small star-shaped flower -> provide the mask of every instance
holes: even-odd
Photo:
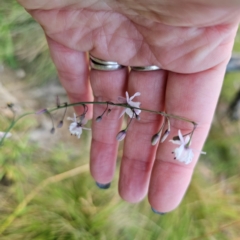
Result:
[[[124,109],[119,118],[123,116],[124,112],[125,113],[131,118],[134,118],[140,114],[142,110],[138,109],[135,108],[139,108],[141,103],[139,102],[133,102],[134,97],[142,95],[139,93],[141,92],[137,92],[132,96],[130,98],[128,92],[126,92],[126,99],[121,97],[121,99],[122,99],[131,107],[133,108],[131,109],[132,108],[128,108]]]
[[[85,119],[81,120],[83,119],[78,120],[76,115],[74,112],[74,117],[72,118],[68,117],[68,120],[71,120],[72,122],[69,127],[69,129],[70,133],[78,137],[79,138],[80,138],[82,133],[82,129],[86,130],[90,130],[92,129],[83,127],[87,122],[87,120]]]
[[[189,144],[190,137],[189,135],[184,138],[180,130],[178,130],[178,132],[179,140],[171,140],[169,141],[175,144],[180,145],[180,146],[176,148],[173,152],[175,155],[175,159],[186,164],[187,164],[191,163],[194,156],[193,149],[190,148],[188,142]],[[204,152],[199,152],[202,154],[207,154]]]

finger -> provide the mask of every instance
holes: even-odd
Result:
[[[62,85],[65,89],[69,98],[70,102],[73,103],[84,101],[92,101],[92,96],[91,89],[89,81],[89,71],[87,57],[86,53],[81,52],[70,49],[64,46],[49,38],[47,38],[51,56],[55,65],[57,69],[60,81]],[[83,108],[80,106],[76,106],[75,110],[78,115],[83,112]],[[92,114],[92,106],[90,105],[87,113],[87,117],[90,118]]]
[[[198,125],[193,135],[191,148],[196,149],[200,151],[203,145],[208,133],[215,109],[221,88],[226,66],[226,62],[211,69],[198,73],[186,75],[184,74],[169,73],[166,91],[166,111],[168,114],[172,114],[188,118],[198,123]],[[149,202],[154,209],[160,212],[169,212],[178,206],[182,199],[190,182],[195,164],[199,156],[199,151],[194,151],[194,157],[193,162],[188,165],[178,162],[171,153],[177,146],[167,141],[176,136],[179,129],[181,130],[183,134],[189,133],[192,129],[192,125],[183,121],[171,119],[171,133],[168,140],[159,145],[151,178],[149,193]]]
[[[116,162],[117,155],[118,143],[116,139],[116,135],[120,130],[122,122],[119,118],[120,114],[123,109],[120,107],[109,107],[111,111],[108,115],[104,114],[101,122],[93,121],[103,113],[106,108],[106,105],[94,105],[93,112],[92,135],[91,155],[90,160],[90,170],[93,177],[97,183],[103,184],[107,184],[111,182],[114,174]],[[109,101],[116,102],[119,96],[124,96],[126,89],[126,83],[128,71],[127,68],[124,68],[119,70],[113,71],[107,71],[91,70],[90,77],[95,101]]]
[[[150,176],[154,158],[155,158],[156,146],[151,146],[151,137],[159,130],[159,126],[161,122],[161,117],[158,115],[142,111],[140,114],[140,121],[134,119],[129,127],[124,145],[124,150],[121,164],[119,186],[119,192],[122,198],[129,202],[139,202],[147,193]],[[131,97],[135,92],[140,92],[141,96],[134,98],[133,101],[136,102],[140,101],[142,108],[157,110],[163,110],[164,104],[165,83],[166,77],[166,72],[162,70],[157,71],[141,72],[132,71],[130,74],[128,89]]]

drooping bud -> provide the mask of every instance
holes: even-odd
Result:
[[[167,129],[164,133],[161,139],[161,143],[162,143],[166,140],[170,133],[171,132]]]
[[[111,111],[111,109],[108,109],[107,114],[108,115]]]
[[[54,134],[55,130],[55,128],[53,126],[50,131],[51,134]]]
[[[102,116],[98,116],[96,119],[96,122],[100,122],[102,120]]]
[[[39,115],[45,113],[49,111],[46,109],[41,109],[39,110],[35,113],[35,114]]]
[[[85,114],[83,114],[79,116],[79,121],[82,122],[85,118]],[[78,116],[77,117],[78,119]]]
[[[10,103],[7,103],[7,107],[11,109],[13,108],[14,104],[12,102],[8,102]]]
[[[156,133],[155,136],[154,134],[151,140],[151,142],[153,146],[157,144],[159,142],[160,138],[160,133]]]
[[[125,129],[123,130],[122,130],[118,133],[116,137],[117,141],[121,141],[126,137],[126,133],[127,133]]]
[[[63,125],[63,120],[59,121],[59,122],[57,126],[57,128],[61,128]]]

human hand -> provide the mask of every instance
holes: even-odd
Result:
[[[28,0],[18,0],[42,26],[46,34],[52,58],[57,68],[60,80],[68,95],[71,102],[88,101],[92,100],[91,88],[96,101],[104,100],[116,102],[118,96],[125,96],[125,90],[132,95],[136,92],[140,92],[141,96],[136,98],[143,108],[165,111],[168,113],[188,118],[199,124],[194,133],[192,143],[193,148],[201,150],[209,130],[224,76],[226,65],[230,57],[235,35],[238,27],[240,7],[237,2],[204,1],[196,0],[190,3],[182,0],[168,1],[159,0],[143,1],[110,1],[105,0],[97,1],[65,0],[48,1]],[[150,205],[159,212],[169,212],[178,206],[189,184],[199,154],[196,151],[192,164],[185,165],[174,160],[171,153],[175,146],[167,141],[155,146],[151,146],[151,138],[159,129],[162,121],[160,117],[151,113],[141,112],[141,121],[133,121],[130,127],[125,140],[120,172],[119,191],[122,198],[130,202],[139,202],[148,193]],[[92,128],[92,141],[90,166],[92,175],[96,182],[107,185],[112,179],[114,175],[118,145],[115,137],[121,128],[122,121],[118,119],[122,109],[116,109],[99,123],[93,121]],[[115,61],[124,66],[143,66],[156,65],[165,70],[145,72],[130,71],[125,68],[116,71],[108,72],[93,70],[89,71],[89,67],[86,52],[90,53],[97,58]],[[177,135],[178,129],[185,133],[191,131],[191,126],[181,121],[171,120],[171,131],[169,139]],[[94,119],[104,111],[104,106],[94,105],[93,112]],[[76,107],[77,114],[82,110]],[[89,107],[89,117],[92,112]],[[88,80],[90,75],[91,87]]]

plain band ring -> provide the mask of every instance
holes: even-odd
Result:
[[[89,54],[91,60],[102,65],[120,65],[116,62],[112,61],[106,61],[95,57]]]
[[[131,67],[131,70],[136,71],[151,71],[160,70],[161,68],[155,65],[151,65],[153,66],[135,66]]]
[[[96,58],[89,54],[90,58],[90,65],[92,69],[103,71],[112,71],[120,69],[124,67],[124,66],[121,65],[116,62],[112,61],[107,61],[100,59]]]
[[[117,70],[123,68],[123,66],[118,64],[113,65],[109,64],[111,65],[106,65],[95,63],[97,62],[90,61],[90,65],[92,69],[104,71],[112,71]]]

